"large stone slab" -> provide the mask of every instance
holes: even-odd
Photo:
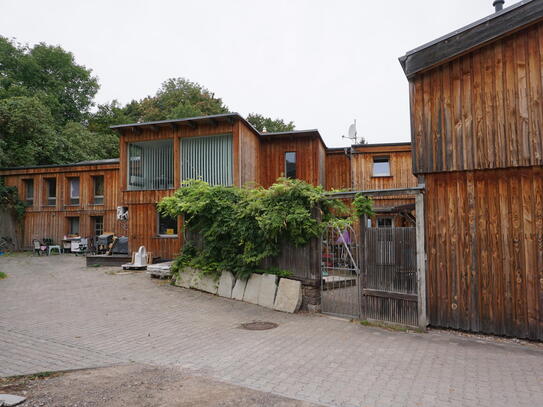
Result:
[[[273,308],[276,295],[277,287],[277,276],[272,274],[263,274],[261,277],[261,281],[260,288],[258,296],[258,305],[265,306],[263,307]]]
[[[244,294],[246,289],[247,281],[248,280],[238,279],[236,281],[233,289],[231,298],[238,300],[243,300]]]
[[[179,271],[178,276],[175,282],[175,285],[180,287],[187,288],[191,288],[191,282],[197,272],[198,271],[189,267],[187,267],[182,270]]]
[[[262,282],[262,275],[253,273],[248,280],[243,298],[243,301],[255,304],[258,304],[258,298],[260,290],[261,280]]]
[[[228,298],[232,298],[232,293],[234,285],[236,281],[232,273],[227,271],[223,271],[220,278],[219,282],[218,291],[218,295],[224,297]]]
[[[293,280],[281,278],[279,282],[277,293],[274,304],[273,308],[278,311],[293,313],[299,310],[302,302],[302,286],[300,281]]]
[[[213,277],[208,275],[203,275],[199,272],[194,274],[192,281],[191,279],[190,287],[196,289],[213,294],[217,294],[218,290],[219,281]]]
[[[9,407],[18,405],[25,401],[27,399],[24,397],[15,395],[5,394],[0,394],[0,407],[3,406]]]

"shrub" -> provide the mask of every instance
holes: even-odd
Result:
[[[174,273],[186,265],[201,269],[205,273],[219,273],[224,270],[233,272],[236,277],[243,278],[258,270],[260,265],[265,258],[278,255],[280,242],[287,241],[297,246],[306,245],[312,239],[320,236],[326,226],[351,223],[350,210],[341,200],[328,197],[322,187],[315,187],[300,180],[280,178],[269,189],[214,186],[200,180],[188,180],[173,196],[164,198],[158,205],[159,210],[164,214],[184,217],[184,226],[189,235],[200,235],[202,243],[187,242],[178,258],[174,262]],[[277,274],[286,272],[276,269],[267,271]]]

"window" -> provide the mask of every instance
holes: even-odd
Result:
[[[69,187],[69,204],[72,205],[79,205],[80,201],[80,179],[78,178],[70,178],[68,179]]]
[[[373,176],[376,177],[382,177],[389,176],[391,175],[390,170],[390,161],[389,157],[374,157],[373,160]]]
[[[103,234],[104,232],[104,227],[103,216],[92,216],[91,219],[94,236],[99,236]]]
[[[45,204],[49,206],[55,206],[56,204],[56,178],[46,178],[45,181],[45,195],[46,199]]]
[[[181,141],[181,180],[196,179],[200,179],[212,185],[220,185],[231,186],[233,183],[233,157],[232,134],[223,135],[183,138]]]
[[[100,205],[104,203],[104,177],[102,176],[93,176],[93,203],[98,205],[99,203]]]
[[[158,221],[158,235],[164,237],[173,237],[177,236],[177,218],[164,215],[159,212],[157,213]]]
[[[173,140],[169,139],[167,140],[147,141],[143,142],[131,143],[128,146],[128,190],[152,190],[169,189],[173,188]]]
[[[24,199],[26,203],[30,206],[32,206],[34,201],[34,180],[32,179],[25,179],[24,181],[23,179],[24,187]]]
[[[393,227],[393,223],[392,218],[386,217],[379,217],[381,218],[377,218],[377,227],[380,228],[391,228]]]
[[[79,235],[79,217],[68,217],[68,234],[71,235]]]
[[[296,178],[296,152],[286,152],[285,155],[285,177],[288,178]]]

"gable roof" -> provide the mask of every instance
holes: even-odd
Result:
[[[524,0],[491,15],[479,20],[408,52],[399,59],[405,74],[409,78],[422,71],[447,61],[466,52],[528,25],[543,19],[543,0]]]

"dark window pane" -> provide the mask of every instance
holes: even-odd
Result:
[[[68,218],[69,222],[69,234],[72,235],[78,235],[79,233],[79,217],[70,217]]]
[[[45,180],[46,182],[46,204],[52,206],[56,205],[56,178],[49,178]]]
[[[26,179],[28,180],[24,180],[24,184],[25,192],[24,190],[25,196],[25,200],[27,204],[31,205],[33,204],[34,196],[34,180],[32,179]]]
[[[158,216],[158,235],[177,235],[177,218],[163,215],[159,213]]]
[[[70,178],[69,180],[69,184],[70,192],[69,190],[70,198],[70,204],[75,205],[79,204],[80,192],[80,182],[79,178]]]
[[[392,226],[392,218],[377,218],[377,227],[380,228],[391,228]]]
[[[296,152],[286,152],[285,155],[285,177],[290,178],[296,178]]]
[[[102,235],[104,231],[104,227],[103,218],[102,216],[94,216],[96,217],[92,217],[93,227],[93,231],[95,236],[97,236]]]
[[[104,177],[102,176],[95,176],[93,177],[94,189],[94,204],[103,204],[104,200]]]

